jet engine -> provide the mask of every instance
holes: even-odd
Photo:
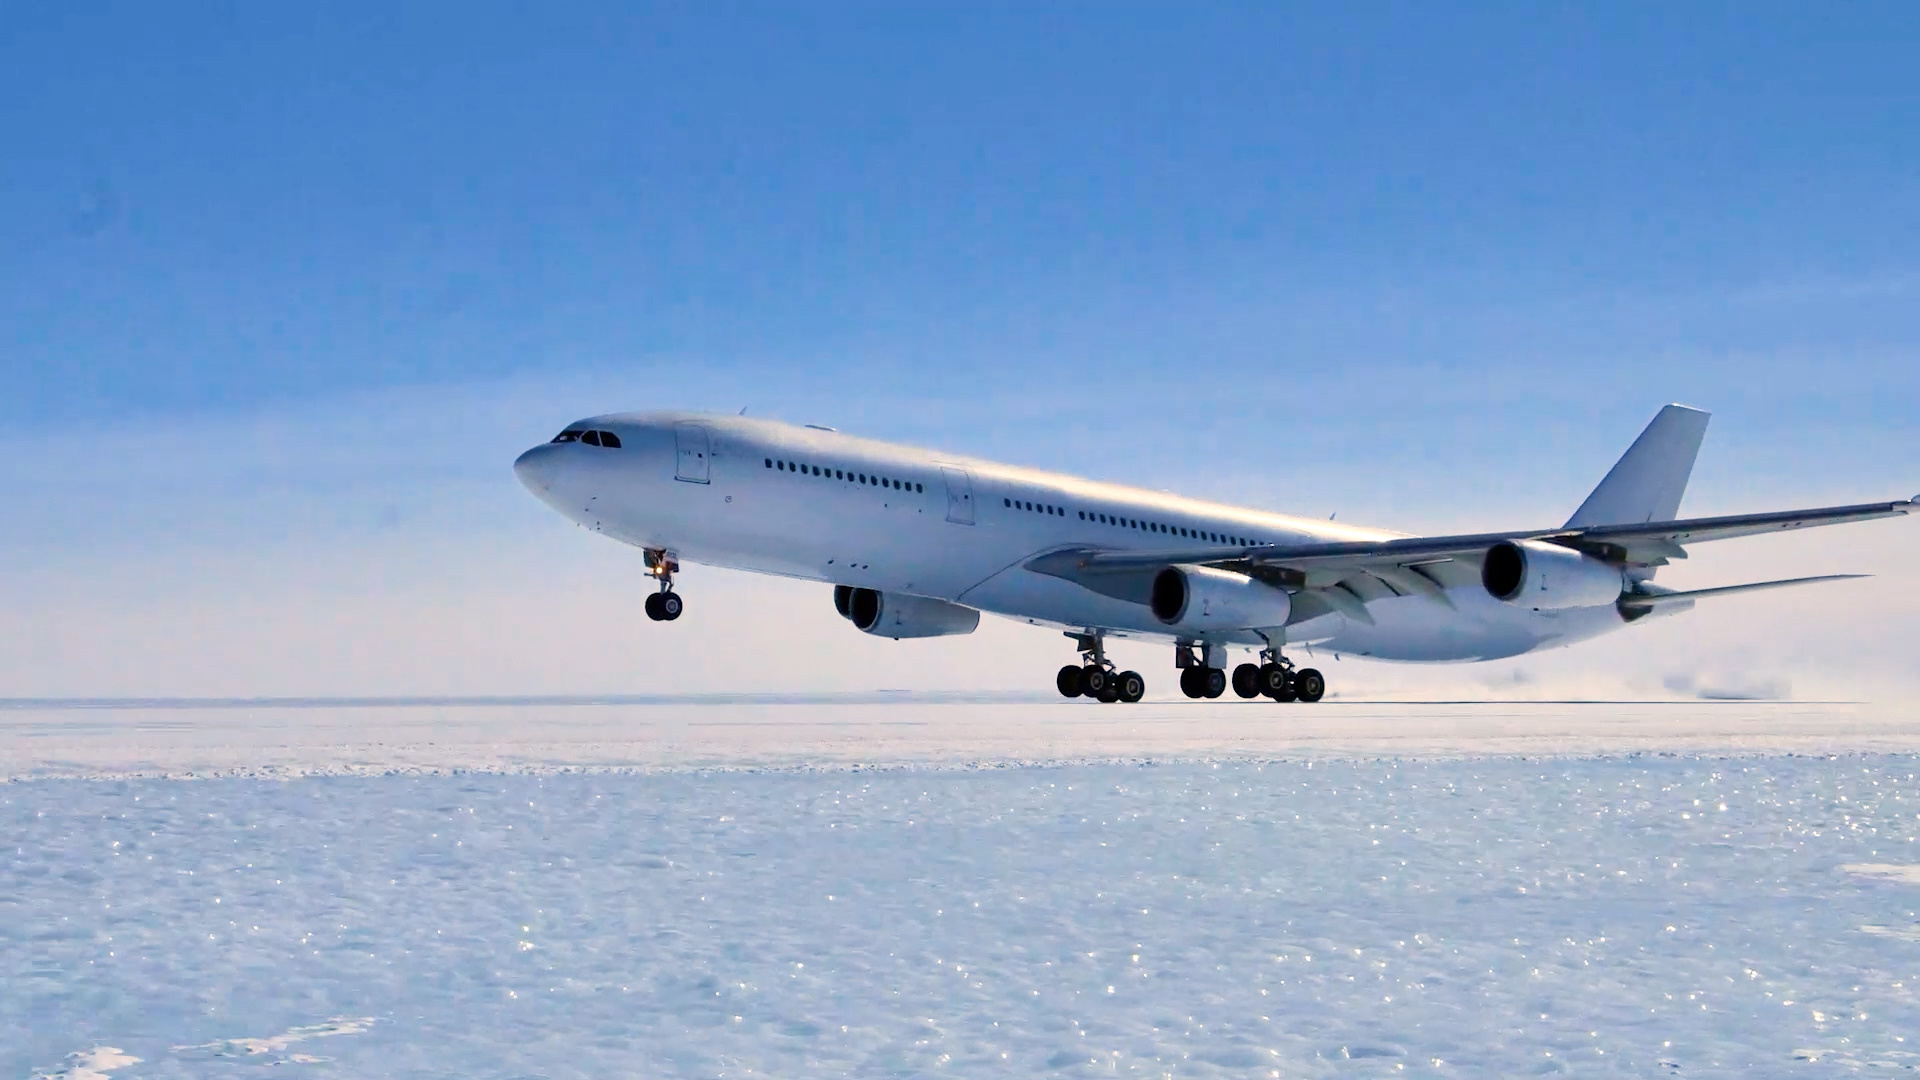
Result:
[[[1149,604],[1155,617],[1167,626],[1197,632],[1285,626],[1292,611],[1289,593],[1242,574],[1202,566],[1176,565],[1161,570],[1153,579]]]
[[[1481,579],[1486,590],[1497,599],[1538,609],[1556,609],[1610,605],[1618,601],[1625,584],[1621,569],[1572,549],[1540,541],[1504,541],[1490,548],[1483,559]]]
[[[835,609],[864,633],[896,639],[970,634],[979,623],[979,611],[939,600],[841,585],[834,588]]]

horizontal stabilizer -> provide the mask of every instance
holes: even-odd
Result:
[[[1650,608],[1665,602],[1688,601],[1708,597],[1756,591],[1822,582],[1857,579],[1871,576],[1860,574],[1840,574],[1797,578],[1684,591],[1639,593],[1622,596],[1620,604],[1625,607]]]

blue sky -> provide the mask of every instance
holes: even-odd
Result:
[[[340,6],[103,4],[12,10],[0,51],[0,496],[18,511],[0,529],[17,619],[75,628],[127,621],[132,598],[216,608],[237,590],[283,588],[308,567],[419,559],[449,543],[477,580],[511,577],[527,591],[491,618],[537,607],[549,559],[602,568],[514,487],[504,463],[572,416],[633,406],[738,408],[1275,507],[1407,527],[1516,526],[1564,516],[1661,402],[1682,400],[1717,412],[1689,509],[1897,496],[1920,487],[1912,419],[1920,380],[1920,15],[1909,5],[1034,5]],[[73,645],[0,656],[0,692],[86,692],[102,669]],[[295,659],[260,664],[249,688],[348,692],[383,683],[346,663],[315,687]],[[230,674],[188,652],[161,671],[140,667],[133,641],[119,670],[217,692]],[[345,588],[331,580],[279,606],[324,625]],[[462,686],[458,654],[390,676]],[[450,603],[473,579],[461,576],[431,595]],[[205,656],[241,648],[209,629]]]

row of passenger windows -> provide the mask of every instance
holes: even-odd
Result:
[[[567,429],[550,441],[554,443],[563,443],[582,442],[589,445],[607,448],[622,448],[621,440],[614,432],[606,431]]]
[[[811,464],[765,458],[765,467],[769,469],[888,488],[923,493],[925,488],[922,483],[841,470]]]
[[[1242,546],[1255,546],[1259,541],[1211,531],[1116,516],[1097,512],[1077,511],[1080,520],[1113,526],[1178,536],[1220,544]],[[1066,512],[1064,508],[1049,504],[1003,498],[1003,505],[1008,508],[1064,517]]]

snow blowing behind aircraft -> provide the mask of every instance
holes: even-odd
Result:
[[[982,611],[1065,631],[1081,659],[1060,669],[1055,685],[1066,696],[1133,703],[1146,693],[1141,674],[1116,670],[1104,648],[1108,637],[1168,640],[1187,696],[1216,699],[1230,686],[1242,697],[1313,703],[1326,692],[1321,672],[1296,666],[1284,649],[1301,643],[1389,661],[1488,660],[1577,642],[1715,596],[1859,576],[1811,576],[1676,592],[1653,583],[1657,570],[1698,542],[1908,514],[1914,500],[1692,519],[1677,514],[1710,414],[1677,404],[1664,407],[1563,526],[1515,532],[1423,537],[1277,514],[849,436],[828,428],[737,417],[673,412],[612,414],[584,420],[518,457],[515,472],[530,492],[575,523],[641,549],[657,588],[644,602],[650,619],[671,622],[683,611],[673,578],[681,560],[830,583],[837,611],[862,632],[898,639],[971,633]],[[1257,660],[1225,671],[1233,648],[1257,649]]]

